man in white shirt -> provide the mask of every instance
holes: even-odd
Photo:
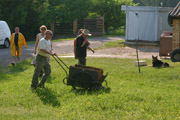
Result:
[[[38,53],[36,57],[36,64],[32,80],[31,89],[34,90],[38,87],[42,87],[43,88],[45,83],[47,79],[51,73],[51,67],[48,61],[50,56],[51,55],[55,55],[56,53],[51,50],[51,39],[53,34],[52,31],[48,30],[45,33],[45,38],[42,38],[39,42],[38,49]],[[39,84],[38,82],[38,79],[40,72],[42,69],[42,68],[44,69],[44,73],[45,73],[42,78],[42,79]]]

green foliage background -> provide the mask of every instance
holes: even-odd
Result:
[[[14,32],[14,28],[18,26],[20,27],[20,31],[24,34],[26,39],[28,40],[32,40],[36,35],[39,31],[39,27],[43,24],[47,26],[54,22],[64,23],[68,23],[72,24],[72,23],[74,19],[93,18],[100,16],[104,17],[105,32],[108,33],[110,32],[110,28],[114,30],[120,28],[121,26],[125,26],[125,12],[121,10],[121,5],[137,5],[137,4],[141,5],[158,6],[159,3],[162,2],[164,3],[164,6],[174,7],[179,1],[179,0],[128,0],[0,0],[0,20],[3,20],[7,22],[10,27],[11,31]]]
[[[139,3],[139,5],[146,6],[159,6],[159,3],[163,2],[161,3],[163,3],[163,7],[175,7],[179,1],[180,0],[133,0],[134,3]]]
[[[47,26],[49,26],[51,22],[70,23],[72,24],[73,20],[76,19],[91,18],[93,13],[94,17],[100,16],[104,16],[105,20],[105,27],[107,32],[109,28],[109,27],[116,28],[117,28],[125,24],[125,16],[124,12],[121,11],[121,5],[125,4],[132,5],[133,5],[132,0],[100,0],[102,1],[96,0],[44,0],[0,0],[0,19],[6,21],[8,24],[12,32],[14,32],[14,28],[18,26],[20,27],[20,31],[24,34],[26,39],[29,40],[36,36],[36,35],[39,31],[39,27],[43,24]]]

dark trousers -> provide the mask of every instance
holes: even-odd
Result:
[[[36,63],[34,73],[33,75],[31,87],[33,87],[37,88],[39,86],[44,86],[45,83],[47,79],[51,73],[51,67],[48,61],[48,58],[38,55],[36,57]],[[42,79],[38,85],[38,79],[40,72],[41,74],[42,69],[43,69],[45,74],[43,75]]]
[[[78,58],[78,64],[81,65],[86,65],[86,58],[84,57],[80,57],[82,58]]]

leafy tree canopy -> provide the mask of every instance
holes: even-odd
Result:
[[[72,23],[74,19],[79,19],[95,17],[99,16],[103,16],[105,21],[105,29],[107,33],[110,27],[114,29],[125,25],[125,14],[121,9],[121,5],[125,4],[128,5],[134,5],[132,0],[0,0],[0,19],[6,21],[10,27],[11,31],[14,32],[14,28],[18,26],[20,27],[20,31],[24,34],[27,40],[31,39],[36,36],[36,35],[39,31],[39,26],[43,24],[47,26],[54,22],[67,23]]]
[[[179,1],[180,0],[133,0],[134,3],[139,3],[139,5],[146,6],[160,6],[161,1],[163,3],[163,7],[175,7]]]

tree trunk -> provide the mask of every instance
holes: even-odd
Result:
[[[109,31],[109,25],[107,24],[105,24],[105,33],[107,34]]]

